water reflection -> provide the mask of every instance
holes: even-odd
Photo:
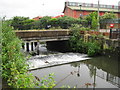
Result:
[[[119,69],[118,65],[120,65],[120,61],[119,61],[113,57],[107,57],[101,56],[103,57],[97,57],[90,60],[80,61],[82,62],[71,63],[71,66],[79,68],[78,69],[78,74],[76,75],[80,76],[80,65],[83,63],[87,66],[89,70],[89,74],[92,79],[93,76],[94,82],[93,80],[93,85],[95,88],[96,81],[96,77],[98,77],[105,80],[110,83],[118,87],[120,87],[120,83],[119,79],[120,81],[120,76]]]

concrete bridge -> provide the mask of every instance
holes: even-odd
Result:
[[[67,29],[63,29],[61,30],[23,30],[15,31],[17,36],[21,39],[25,41],[38,40],[41,42],[45,41],[49,41],[64,40],[68,40],[70,36],[69,37],[70,32],[71,31]]]
[[[61,41],[68,40],[70,36],[70,30],[64,29],[60,30],[21,30],[15,31],[16,35],[21,39],[24,41],[22,46],[25,51],[33,51],[37,48],[38,49],[40,45],[41,42],[57,41]]]

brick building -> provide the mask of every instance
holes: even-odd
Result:
[[[91,12],[98,11],[98,4],[83,3],[73,2],[65,2],[65,7],[63,12],[65,16],[69,16],[75,18],[77,18],[85,16],[91,13]],[[119,16],[120,18],[120,14],[119,10],[120,6],[110,5],[104,5],[100,4],[99,7],[99,12],[100,10],[99,14],[100,16],[104,15],[105,12],[113,12],[117,15],[115,16]]]
[[[73,2],[65,2],[64,12],[63,10],[63,12],[65,16],[69,16],[75,18],[83,17],[90,14],[92,12],[98,11],[98,4],[83,3]],[[120,28],[120,3],[119,1],[118,6],[112,5],[104,5],[100,4],[99,7],[99,15],[101,16],[105,14],[105,12],[113,12],[118,18],[119,19],[111,20],[111,22],[107,21],[109,22],[105,22],[105,26],[107,30],[108,29],[110,28],[109,25],[110,23],[114,23],[115,24],[115,28]]]

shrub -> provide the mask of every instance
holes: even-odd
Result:
[[[97,41],[96,39],[97,35],[96,37],[92,36],[91,40],[88,42],[84,42],[83,35],[80,34],[80,31],[83,30],[88,30],[85,28],[81,26],[83,25],[80,25],[74,24],[72,28],[71,27],[72,32],[71,35],[72,35],[70,39],[70,45],[73,51],[77,52],[84,53],[88,54],[90,56],[94,56],[100,53],[101,51],[101,42]]]
[[[21,51],[21,41],[18,39],[10,26],[10,24],[9,23],[4,21],[3,23],[2,30],[2,75],[3,79],[6,79],[8,83],[8,85],[14,88],[31,88],[35,86],[35,83],[33,81],[33,76],[27,73],[27,67],[26,60],[22,52]]]
[[[101,49],[100,47],[101,47],[98,43],[94,42],[89,42],[87,43],[88,51],[87,52],[88,56],[94,56],[100,53]]]
[[[39,86],[41,88],[53,88],[55,86],[55,82],[53,76],[55,74],[49,74],[48,80],[44,78],[43,77],[42,81],[36,81],[34,76],[31,74],[29,74],[27,70],[28,70],[28,65],[26,64],[26,60],[22,52],[21,51],[21,42],[16,36],[14,32],[10,26],[9,22],[4,21],[3,23],[2,32],[2,78],[6,80],[7,80],[8,85],[13,88],[34,88]],[[41,86],[38,85],[41,83]]]

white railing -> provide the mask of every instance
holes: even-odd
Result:
[[[97,8],[98,6],[98,4],[86,3],[73,2],[67,2],[67,5],[70,6],[80,6],[81,5],[83,7],[93,7]],[[120,8],[119,6],[111,5],[104,5],[100,4],[99,7],[101,8],[112,9],[116,9]]]

